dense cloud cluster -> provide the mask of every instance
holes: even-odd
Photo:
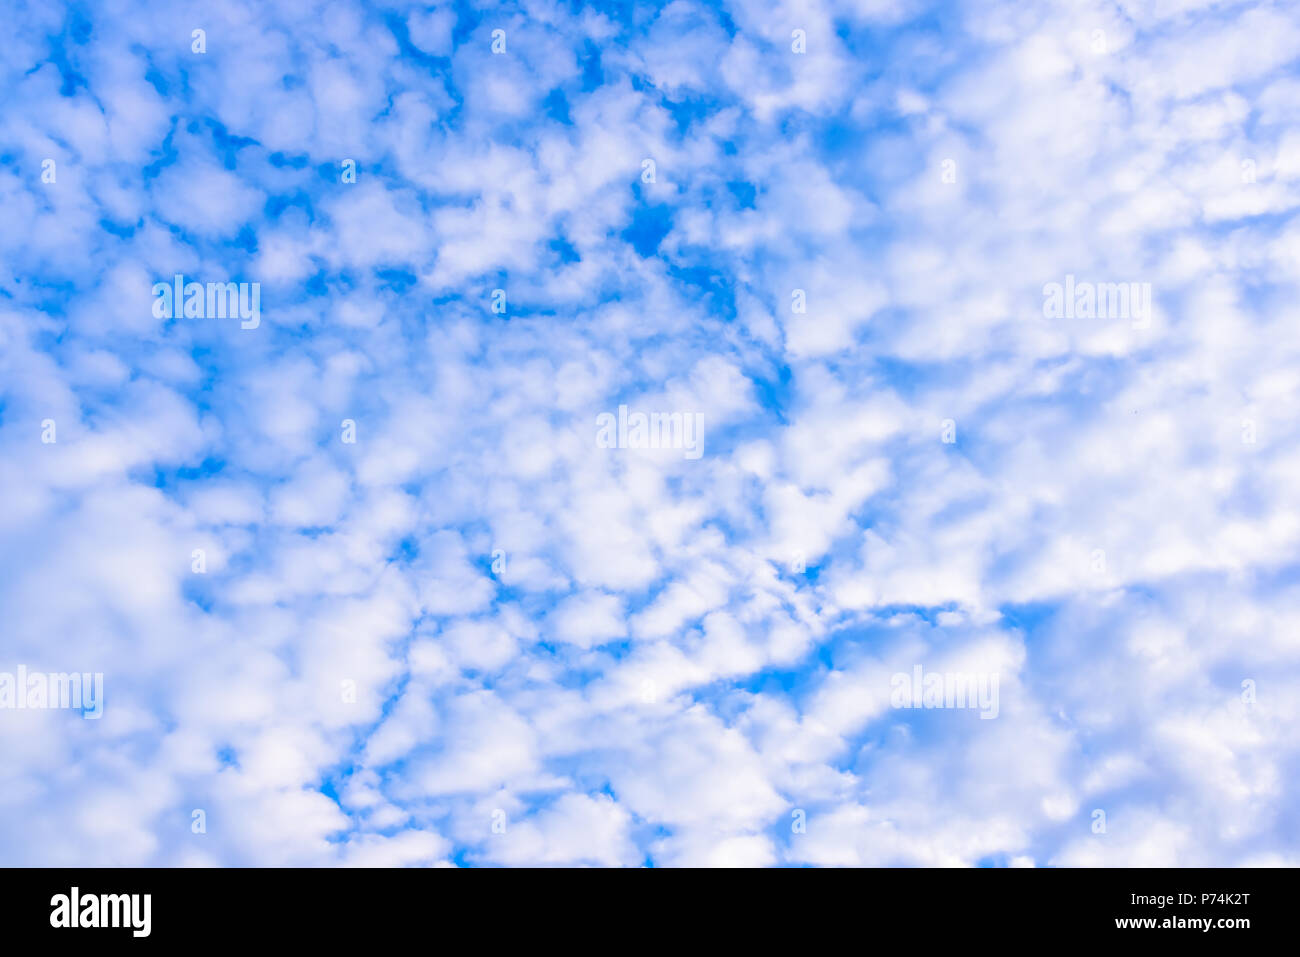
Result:
[[[118,2],[17,7],[0,53],[0,671],[103,672],[105,705],[97,721],[68,710],[0,709],[0,859],[9,864],[1208,865],[1300,863],[1293,782],[1300,771],[1300,219],[1300,18],[1291,4],[1159,0],[963,3],[881,0],[406,5],[232,0],[146,4]],[[890,680],[915,669],[998,676],[999,712],[897,707]],[[260,284],[260,321],[159,315],[152,288],[174,278]],[[621,408],[702,416],[702,454],[597,443],[597,418]],[[1045,285],[1147,283],[1150,320],[1045,316]]]

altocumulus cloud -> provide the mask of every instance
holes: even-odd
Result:
[[[0,673],[102,676],[98,721],[12,682],[0,709],[0,857],[9,864],[1204,865],[1300,863],[1296,804],[1300,518],[1300,287],[1300,20],[1288,3],[928,3],[923,0],[763,3],[254,4],[27,4],[11,11],[0,55],[0,543]]]

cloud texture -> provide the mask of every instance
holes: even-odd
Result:
[[[104,673],[103,718],[62,710],[0,710],[0,862],[17,865],[1227,865],[1300,863],[1294,783],[1300,773],[1300,128],[1300,17],[1291,3],[1063,2],[513,3],[492,6],[226,1],[18,5],[0,53],[0,622],[0,668]],[[159,317],[151,288],[174,277],[260,284],[260,319]],[[703,452],[600,447],[596,417],[620,409],[702,415]],[[925,671],[999,676],[999,712],[895,707],[891,677]],[[1150,284],[1149,320],[1044,317],[1044,285],[1078,282]]]

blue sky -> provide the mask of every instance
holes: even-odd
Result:
[[[0,863],[41,865],[1178,866],[1298,864],[1296,809],[1300,520],[1296,308],[1300,267],[1300,19],[1286,3],[933,3],[898,0],[706,4],[19,4],[0,52],[0,500],[0,670],[103,673],[104,713],[0,708]],[[258,289],[257,319],[158,311],[153,288],[174,278]],[[923,673],[996,679],[996,708],[898,706],[895,679]],[[621,409],[702,423],[695,456],[676,431],[659,448],[605,447],[596,421]],[[1132,310],[1051,318],[1045,289],[1068,281],[1133,291]]]

